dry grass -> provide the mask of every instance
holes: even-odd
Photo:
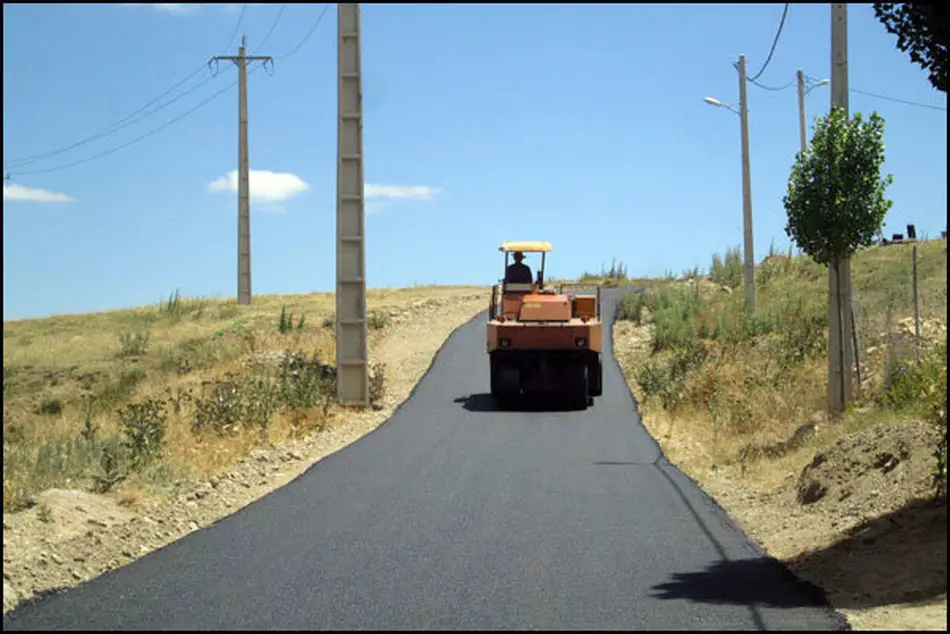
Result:
[[[303,385],[294,406],[280,407],[261,425],[242,424],[223,433],[196,433],[191,429],[196,415],[195,398],[214,403],[209,390],[226,385],[230,374],[243,386],[242,407],[256,406],[266,397],[240,383],[258,375],[245,364],[250,358],[285,351],[306,355],[314,368],[335,363],[334,297],[331,293],[287,296],[257,296],[251,306],[238,306],[235,302],[173,297],[150,307],[4,323],[4,443],[3,502],[5,512],[25,507],[37,492],[52,487],[91,488],[96,478],[109,478],[108,453],[120,455],[116,482],[122,482],[122,497],[128,504],[148,491],[161,490],[182,477],[206,477],[239,461],[256,446],[277,445],[333,424],[342,412],[333,402],[332,378]],[[475,291],[488,292],[476,287],[419,287],[367,291],[371,346],[384,337],[392,321],[410,307]],[[165,413],[159,417],[161,455],[133,470],[120,414],[126,406],[151,401],[161,403]],[[151,429],[148,416],[139,412],[133,423],[139,431]],[[385,386],[385,377],[374,377],[378,385]]]
[[[706,278],[663,282],[644,296],[630,296],[622,306],[616,337],[622,339],[640,331],[644,340],[637,350],[621,360],[639,398],[647,427],[659,437],[673,438],[669,430],[675,425],[689,433],[679,435],[679,445],[670,447],[671,459],[697,471],[734,465],[749,482],[762,487],[778,486],[790,472],[800,470],[817,444],[827,444],[845,433],[895,417],[926,417],[928,404],[922,394],[910,393],[933,381],[939,362],[927,351],[946,339],[946,242],[935,241],[918,244],[918,267],[924,377],[912,385],[895,377],[914,363],[912,265],[911,245],[896,245],[865,250],[853,258],[852,273],[855,299],[859,309],[858,328],[862,367],[862,387],[851,410],[840,423],[828,424],[824,415],[827,405],[826,317],[827,273],[809,259],[775,254],[757,267],[757,313],[753,319],[743,319],[741,290],[727,273],[738,257],[737,251],[718,261],[724,278],[715,283]],[[761,451],[786,441],[803,425],[818,424],[817,434],[807,436],[800,445],[770,454]]]

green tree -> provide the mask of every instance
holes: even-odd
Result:
[[[947,61],[948,27],[950,16],[947,6],[940,3],[873,3],[875,15],[890,34],[897,36],[897,48],[904,53],[909,53],[910,59],[929,72],[929,80],[936,89],[946,93],[947,83]]]
[[[883,118],[874,112],[866,122],[860,113],[849,119],[842,109],[836,107],[831,113],[817,120],[809,150],[797,156],[783,201],[787,214],[786,232],[804,252],[821,265],[834,266],[851,256],[858,248],[871,245],[893,203],[885,197],[885,189],[894,180],[892,175],[880,176],[884,161]]]
[[[786,232],[802,250],[818,263],[830,267],[834,274],[829,279],[829,290],[836,298],[829,302],[829,363],[829,410],[834,415],[840,414],[850,400],[849,352],[852,348],[850,318],[850,257],[860,247],[870,245],[882,226],[886,213],[893,203],[884,196],[885,188],[894,180],[891,175],[881,178],[881,168],[884,162],[883,119],[874,112],[866,122],[859,113],[850,120],[844,109],[834,107],[831,113],[817,120],[810,147],[797,155],[783,201],[787,214]]]

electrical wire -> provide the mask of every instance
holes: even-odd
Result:
[[[765,90],[772,91],[780,91],[785,90],[794,85],[798,80],[794,80],[781,87],[773,87],[764,85],[756,81],[749,79],[748,81],[754,85]]]
[[[755,76],[751,78],[753,82],[759,78],[765,71],[769,64],[774,53],[782,31],[787,15],[790,4],[786,2],[783,12],[782,17],[769,54],[761,70]]]
[[[222,95],[238,84],[240,80],[235,80],[227,86],[215,93],[205,100],[162,125],[124,144],[107,151],[67,164],[44,169],[18,172],[14,171],[7,173],[7,177],[45,173],[70,168],[100,158],[110,155],[141,141],[167,128],[188,116]],[[262,67],[258,65],[248,71],[248,77]]]
[[[287,5],[283,4],[280,9],[274,21],[269,30],[261,42],[258,48],[263,48],[266,43],[274,31]]]
[[[18,159],[11,160],[10,164],[14,167],[19,167],[30,164],[42,159],[63,153],[109,135],[116,131],[130,124],[129,120],[136,116],[197,75],[205,70],[206,64],[202,65],[171,87],[130,114],[102,130],[70,145],[58,149],[32,155]],[[151,113],[157,112],[160,108]]]
[[[873,97],[919,107],[937,110],[946,111],[946,107],[932,105],[909,101],[883,95],[860,90],[851,88],[848,91]]]
[[[947,111],[946,107],[920,103],[888,96],[882,94],[865,91],[853,88],[849,88],[849,92],[852,92],[881,99],[934,110]],[[805,74],[806,81],[813,82],[818,82],[819,80]]]
[[[322,11],[308,33],[304,38],[293,50],[286,54],[281,56],[275,56],[274,59],[284,59],[294,54],[304,45],[314,32],[331,5],[327,4]]]
[[[225,48],[225,54],[229,51],[232,44],[239,30],[244,18],[247,7],[246,3],[242,5],[241,12],[239,18],[230,38],[228,43]]]
[[[16,162],[10,167],[14,169],[21,168],[43,159],[60,154],[90,142],[108,137],[123,129],[158,113],[183,98],[215,80],[220,75],[216,72],[206,79],[155,108],[134,118],[125,120],[115,125],[70,146],[26,160]]]

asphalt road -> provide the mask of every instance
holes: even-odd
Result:
[[[292,482],[233,515],[130,564],[77,587],[23,605],[3,617],[3,629],[687,629],[778,629],[815,630],[846,629],[845,620],[826,607],[818,592],[796,581],[781,565],[750,543],[724,512],[689,479],[665,461],[657,445],[640,424],[634,402],[605,339],[604,393],[587,412],[496,412],[488,395],[488,364],[483,314],[450,337],[411,397],[390,420],[359,441],[320,462]],[[604,312],[608,324],[621,290],[605,293]]]

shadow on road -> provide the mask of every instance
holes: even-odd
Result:
[[[524,397],[507,407],[501,405],[488,393],[476,393],[454,399],[455,403],[461,404],[464,409],[471,412],[569,412],[573,410],[562,401],[554,397]]]
[[[789,608],[824,605],[823,595],[837,609],[859,609],[906,603],[928,603],[945,599],[947,589],[947,506],[945,498],[940,503],[924,500],[915,501],[892,513],[867,521],[831,546],[802,554],[782,563],[770,558],[723,561],[701,572],[677,573],[672,580],[654,587],[656,598],[678,599],[717,604],[755,604]],[[798,577],[802,593],[788,593],[788,584],[766,582],[784,575]]]
[[[694,602],[716,604],[757,605],[781,608],[822,607],[827,605],[822,592],[818,587],[800,582],[776,559],[764,558],[721,561],[700,572],[676,573],[671,581],[654,586],[654,598],[667,599],[684,599]],[[790,583],[798,586],[802,592],[789,592]]]

